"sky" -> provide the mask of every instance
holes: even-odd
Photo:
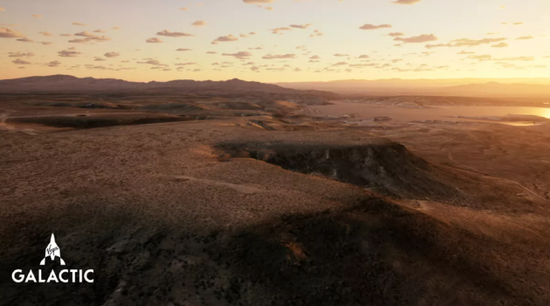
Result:
[[[136,81],[164,81],[178,79],[213,80],[239,79],[264,82],[326,81],[344,79],[376,79],[399,78],[403,79],[480,78],[517,78],[550,77],[550,0],[250,0],[203,0],[197,1],[163,0],[0,0],[0,80],[39,75],[67,74],[79,77],[114,78]]]

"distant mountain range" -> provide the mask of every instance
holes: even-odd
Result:
[[[0,93],[24,93],[49,92],[53,93],[104,92],[117,92],[178,93],[190,93],[208,95],[220,95],[218,96],[241,94],[250,94],[295,95],[299,95],[323,97],[329,98],[336,95],[332,93],[313,90],[301,90],[286,88],[276,85],[257,82],[250,82],[237,79],[233,79],[225,81],[210,81],[176,80],[164,82],[133,82],[117,79],[78,78],[70,75],[52,75],[50,76],[37,76],[24,78],[0,80]]]
[[[390,96],[406,95],[484,97],[513,97],[536,98],[550,98],[550,79],[540,78],[536,79],[438,79],[434,80],[426,79],[409,80],[399,79],[373,80],[348,80],[325,82],[307,82],[270,84],[233,79],[225,81],[210,81],[176,80],[164,82],[133,82],[117,79],[79,78],[67,75],[52,75],[0,80],[0,93],[34,93],[38,92],[55,93],[121,92],[127,92],[175,94],[182,93],[205,95],[234,97],[239,96],[248,96],[293,99],[313,98],[332,99],[338,98],[339,94],[349,95]]]
[[[527,79],[516,78],[516,79],[422,79],[411,80],[401,79],[367,80],[348,80],[320,82],[277,83],[277,85],[289,88],[300,89],[312,89],[329,91],[342,94],[350,94],[380,96],[411,95],[450,96],[493,97],[550,97],[550,79],[546,78],[537,78]]]

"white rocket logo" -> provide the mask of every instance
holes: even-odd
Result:
[[[62,265],[66,265],[60,254],[60,248],[56,245],[54,234],[52,233],[51,237],[50,242],[46,248],[45,251],[45,255],[44,259],[40,262],[40,265],[45,265],[46,259],[49,256],[53,261],[55,257],[59,257],[61,266]]]

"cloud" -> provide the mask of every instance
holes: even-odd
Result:
[[[34,15],[30,15],[35,18],[39,18],[44,17],[42,15],[38,14],[32,14]]]
[[[389,36],[396,37],[405,35],[404,33],[400,32],[392,32],[388,34]]]
[[[74,36],[83,37],[85,38],[78,38],[67,41],[70,43],[80,43],[99,42],[103,42],[111,40],[109,37],[96,35],[87,31],[82,31],[84,32],[75,33]]]
[[[95,57],[94,61],[105,61],[105,59],[99,57]]]
[[[52,42],[39,42],[43,45],[51,45],[54,43]]]
[[[246,51],[240,51],[242,52],[232,53],[224,53],[221,55],[226,56],[231,56],[235,57],[239,59],[244,59],[249,57],[253,55],[250,52]]]
[[[514,22],[513,25],[524,25],[524,23],[522,22]]]
[[[49,67],[58,67],[61,63],[58,61],[52,61],[46,64]]]
[[[12,63],[19,65],[30,65],[31,63],[27,61],[20,59],[15,59],[17,60],[13,60]]]
[[[364,30],[373,30],[385,28],[392,28],[392,25],[387,24],[377,25],[367,24],[362,25],[359,29]]]
[[[40,32],[38,33],[44,36],[48,36],[49,37],[53,35],[49,32],[43,31],[45,32]]]
[[[295,28],[302,29],[306,29],[313,24],[305,24],[303,25],[293,24],[291,25],[290,26],[290,27]]]
[[[264,59],[291,59],[295,58],[295,54],[291,54],[277,55],[273,55],[269,54],[262,57]]]
[[[192,36],[194,35],[182,32],[171,32],[167,30],[164,30],[159,32],[156,34],[160,36],[175,37],[187,37]]]
[[[369,58],[369,55],[360,55],[359,58],[362,59]]]
[[[174,65],[179,66],[183,66],[194,65],[198,64],[195,62],[188,62],[184,63],[177,63]]]
[[[20,38],[16,40],[22,42],[27,42],[31,43],[34,42],[34,41],[28,38],[24,37],[25,38]]]
[[[318,36],[322,36],[325,35],[318,30],[314,30],[314,32],[309,36],[312,37]]]
[[[188,8],[186,7],[182,7],[178,10],[188,11]]]
[[[150,38],[145,41],[148,43],[162,43],[162,40],[156,37],[152,38]]]
[[[14,57],[18,58],[23,57],[31,57],[35,55],[34,53],[30,52],[26,53],[18,51],[16,52],[8,52],[9,56],[10,57]]]
[[[98,29],[92,32],[96,33],[106,33],[106,31],[100,29]]]
[[[25,36],[21,33],[17,31],[13,30],[9,28],[4,27],[0,27],[0,38],[14,38],[23,37]]]
[[[224,42],[237,41],[238,39],[238,38],[232,35],[227,35],[229,36],[221,36],[215,39],[213,42]]]
[[[88,26],[86,24],[77,22],[73,22],[72,24],[78,26]]]
[[[205,53],[209,54],[217,54],[217,52],[215,51],[209,51]]]
[[[317,55],[313,55],[315,56],[311,56],[309,59],[313,60],[317,60],[321,58]]]
[[[331,65],[334,66],[341,66],[348,65],[348,63],[346,62],[338,62],[338,63]]]
[[[186,48],[179,48],[175,50],[178,51],[183,52],[186,51],[192,51],[192,49]]]
[[[475,52],[472,52],[462,51],[456,54],[463,55],[475,54]]]
[[[104,56],[108,58],[114,58],[119,56],[121,55],[117,52],[107,52],[109,53],[105,53]]]
[[[58,51],[58,55],[61,57],[75,57],[80,54],[82,54],[81,52],[68,50],[61,50],[63,51]]]
[[[350,56],[347,54],[343,54],[337,53],[332,56],[339,57],[346,57]]]
[[[493,45],[490,47],[497,48],[502,48],[510,46],[508,44],[504,42],[500,42],[500,43]]]
[[[438,38],[433,34],[424,34],[422,35],[405,38],[399,37],[397,37],[393,40],[395,41],[401,41],[407,43],[421,43],[438,40]]]
[[[156,66],[167,67],[168,65],[160,63],[161,62],[155,59],[150,58],[146,58],[144,62],[136,62],[139,64],[146,64]]]
[[[191,25],[196,26],[204,26],[206,25],[205,21],[199,20],[200,21],[196,21],[191,24]]]
[[[528,35],[530,36],[522,36],[515,39],[517,40],[529,40],[534,38],[535,37]]]
[[[288,31],[292,30],[291,28],[287,27],[278,27],[280,28],[271,29],[272,33],[275,34],[279,34],[279,32],[284,31]]]
[[[461,47],[466,46],[470,47],[477,46],[484,44],[488,44],[501,42],[506,40],[507,39],[502,37],[500,38],[485,38],[477,40],[473,39],[464,38],[451,41],[451,42],[446,44],[430,45],[431,44],[426,45],[426,48],[445,47]]]
[[[0,12],[2,12],[6,10],[2,7],[0,7]]]
[[[397,0],[391,3],[397,4],[408,5],[413,5],[418,3],[422,1],[423,0]]]
[[[116,27],[116,26],[111,29],[113,30],[119,30],[122,28],[118,27]]]

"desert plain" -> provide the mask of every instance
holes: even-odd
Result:
[[[550,125],[544,117],[513,116],[506,118],[479,116],[397,119],[378,109],[384,106],[393,112],[475,104],[476,99],[424,97],[344,98],[321,92],[258,92],[247,87],[241,92],[209,91],[178,93],[163,90],[110,92],[6,92],[0,95],[0,305],[245,305],[550,305]],[[10,279],[14,269],[37,269],[52,232],[68,267],[94,269],[94,284],[17,284]],[[364,106],[362,114],[325,112],[341,103]],[[477,106],[487,106],[488,101],[480,98]],[[371,113],[372,104],[379,108]]]

